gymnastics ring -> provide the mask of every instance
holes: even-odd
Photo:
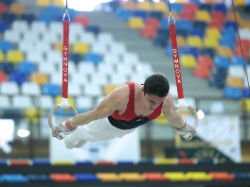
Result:
[[[69,105],[65,105],[57,104],[57,105],[53,107],[49,113],[48,117],[48,121],[49,125],[52,130],[54,129],[54,126],[52,118],[54,113],[57,109],[61,109],[61,108],[65,109],[69,109],[73,111],[74,115],[77,115],[78,113],[77,111],[73,106]]]
[[[187,103],[183,100],[185,99],[179,99],[178,101],[177,110],[186,110],[190,112],[191,112],[195,119],[193,127],[196,129],[198,125],[199,121],[199,119],[196,111],[192,106],[185,104]]]

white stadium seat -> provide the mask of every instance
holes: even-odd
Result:
[[[42,109],[52,109],[50,108],[54,107],[54,102],[52,97],[51,96],[47,96],[44,95],[37,97],[37,107],[41,108]]]
[[[84,96],[96,97],[99,96],[103,95],[103,88],[102,90],[101,86],[94,84],[87,84],[82,88],[84,88],[83,91]]]
[[[34,106],[32,102],[32,101],[31,97],[27,96],[21,96],[23,95],[19,96],[21,95],[17,96],[14,96],[12,100],[12,107],[18,109],[20,109],[33,108]]]
[[[89,110],[87,109],[90,109],[94,107],[93,104],[94,106],[93,99],[90,97],[82,97],[80,96],[76,98],[76,104],[77,108]]]
[[[9,96],[6,96],[0,95],[0,101],[1,105],[0,103],[0,109],[4,109],[12,107],[11,106],[11,104]]]
[[[19,93],[19,88],[17,84],[18,83],[12,82],[4,82],[0,84],[0,93],[4,95],[18,95]]]
[[[28,95],[37,96],[41,95],[41,91],[40,86],[36,83],[28,82],[26,82],[22,84],[21,89],[21,93],[24,95]]]

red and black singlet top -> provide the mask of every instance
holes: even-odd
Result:
[[[135,128],[146,123],[151,120],[153,120],[158,117],[161,113],[162,103],[148,116],[140,116],[136,115],[134,110],[135,100],[135,83],[133,82],[126,82],[129,86],[130,91],[129,96],[129,100],[125,112],[121,115],[118,114],[118,111],[113,112],[111,116],[108,117],[109,120],[112,125],[120,129],[130,129]]]

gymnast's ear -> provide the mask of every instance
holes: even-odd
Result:
[[[144,89],[144,85],[142,85],[141,90],[142,93],[145,94]]]

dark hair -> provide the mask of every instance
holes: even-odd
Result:
[[[166,77],[161,74],[153,74],[146,79],[144,83],[144,94],[152,94],[160,97],[164,97],[168,95],[169,89],[169,83]]]

